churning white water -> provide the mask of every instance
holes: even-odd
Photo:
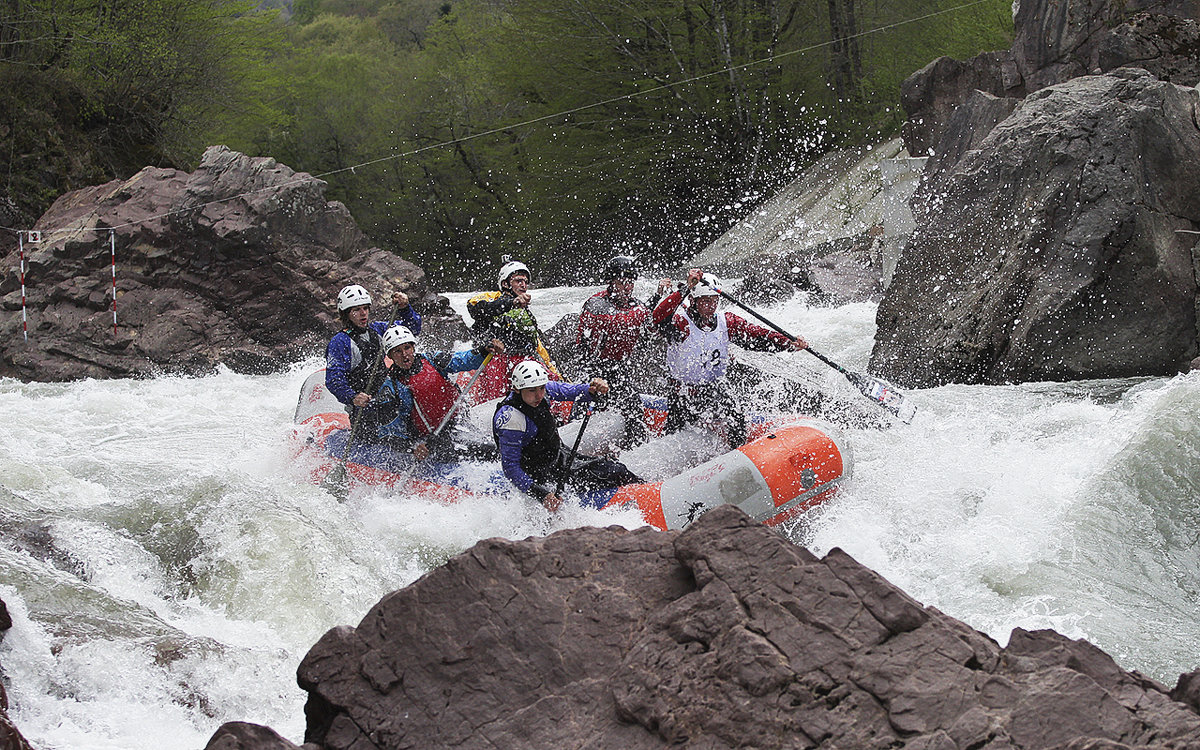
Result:
[[[35,384],[0,379],[0,588],[15,623],[0,644],[12,718],[35,746],[49,750],[201,748],[221,722],[243,720],[269,725],[297,744],[303,740],[303,693],[295,683],[295,667],[317,638],[333,625],[356,624],[374,602],[485,537],[517,538],[584,524],[638,524],[635,515],[575,509],[553,518],[517,496],[455,506],[381,493],[356,494],[344,505],[310,483],[288,457],[286,443],[300,383],[320,362],[313,360],[282,374],[256,378],[224,372],[208,378]],[[819,554],[840,546],[910,593],[1006,643],[1011,627],[1048,628],[1096,642],[1124,665],[1169,683],[1200,663],[1200,426],[1200,373],[1178,378],[994,387],[950,386],[907,394],[919,409],[912,425],[847,433],[855,458],[854,478],[844,493],[786,531]],[[850,368],[864,370],[874,330],[873,305],[809,309],[799,299],[763,311]],[[591,289],[536,290],[534,309],[544,327],[578,306]],[[779,358],[807,369],[828,388],[854,395],[843,378],[802,353]]]

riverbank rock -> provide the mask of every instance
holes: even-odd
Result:
[[[1005,648],[953,618],[918,603],[840,550],[818,557],[724,505],[681,532],[584,527],[520,541],[486,540],[377,603],[357,627],[339,626],[321,638],[299,665],[298,682],[308,692],[306,742],[321,748],[654,748],[914,748],[1193,747],[1200,744],[1200,714],[1151,679],[1121,669],[1097,647],[1052,632],[1015,630]],[[1181,679],[1180,698],[1194,692]]]
[[[465,329],[443,299],[431,294],[423,270],[393,253],[371,247],[343,204],[324,199],[325,182],[265,158],[252,158],[216,145],[206,151],[195,173],[149,167],[130,178],[62,195],[34,227],[43,233],[41,244],[26,243],[24,276],[29,336],[23,339],[20,261],[16,251],[6,256],[0,296],[6,319],[0,326],[0,376],[45,381],[146,375],[166,372],[203,373],[222,363],[237,371],[265,372],[319,351],[338,326],[333,299],[346,283],[362,283],[378,300],[373,313],[383,317],[391,290],[405,291],[428,320],[429,346],[463,337]],[[113,323],[113,257],[110,232],[115,241],[116,327]]]
[[[1130,65],[1148,70],[1162,80],[1193,87],[1200,81],[1200,26],[1196,4],[1188,0],[1087,0],[1069,3],[1046,0],[1025,0],[1014,4],[1014,42],[1009,50],[984,53],[963,62],[942,56],[906,79],[901,88],[901,104],[909,118],[902,129],[904,146],[912,156],[941,153],[940,141],[944,128],[959,106],[976,90],[1001,98],[1022,98],[1038,90],[1085,75],[1112,71]]]
[[[904,386],[932,386],[950,382],[995,383],[1177,374],[1200,352],[1197,330],[1197,231],[1200,220],[1200,132],[1198,91],[1159,80],[1142,69],[1126,68],[1107,75],[1081,77],[1033,93],[945,173],[925,181],[912,200],[918,228],[905,249],[880,310],[871,370]]]

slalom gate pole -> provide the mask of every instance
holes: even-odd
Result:
[[[113,331],[115,337],[117,334],[117,294],[115,264],[115,230],[110,229],[110,251],[112,279],[112,303]]]
[[[23,331],[24,340],[28,341],[25,275],[24,236],[25,232],[18,232],[20,268],[21,300]]]

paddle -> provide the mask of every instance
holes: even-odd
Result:
[[[431,437],[435,437],[439,435],[463,402],[477,380],[492,358],[494,353],[489,351],[487,355],[476,370],[455,402],[440,423],[436,429],[432,432]],[[414,407],[416,403],[414,397]]]
[[[906,423],[910,423],[915,413],[915,407],[907,403],[903,395],[890,384],[883,380],[848,370],[809,346],[805,350],[842,374],[866,397]],[[722,296],[777,332],[791,339],[796,339],[791,334],[740,301],[717,287],[713,287],[703,280],[699,283],[704,283]]]
[[[321,483],[321,488],[331,493],[340,502],[344,502],[347,497],[349,486],[346,464],[348,456],[360,426],[365,407],[361,407],[354,415],[349,435],[343,453],[338,462]],[[375,379],[384,357],[382,342],[376,356],[368,377],[367,386],[369,391],[375,384]],[[394,304],[389,317],[389,324],[394,322],[399,306]]]
[[[578,450],[582,437],[593,411],[592,409],[588,409],[581,424],[557,485],[554,494],[560,498],[568,478],[570,469]]]

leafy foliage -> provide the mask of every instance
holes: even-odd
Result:
[[[10,131],[35,132],[34,123],[59,123],[53,131],[87,142],[87,164],[65,165],[72,144],[25,141],[8,166],[27,180],[18,190],[34,203],[73,185],[48,177],[66,171],[75,181],[127,174],[146,164],[190,165],[208,144],[218,142],[325,177],[331,196],[346,203],[375,241],[420,262],[444,285],[471,286],[489,279],[501,252],[521,257],[546,275],[583,275],[617,250],[674,265],[712,239],[831,147],[885,138],[899,128],[898,89],[904,77],[942,53],[962,57],[1009,44],[1009,3],[993,0],[948,12],[949,0],[899,0],[889,4],[831,0],[273,0],[255,5],[214,0],[27,0],[0,12],[0,69],[11,82],[2,93]],[[268,6],[291,13],[284,24]]]
[[[45,208],[45,198],[88,183],[134,172],[147,164],[179,163],[201,146],[206,124],[227,117],[234,107],[252,102],[253,83],[263,71],[263,54],[279,31],[269,15],[250,13],[251,4],[209,0],[23,0],[0,5],[0,109],[11,146],[1,157],[10,199],[28,213]]]

